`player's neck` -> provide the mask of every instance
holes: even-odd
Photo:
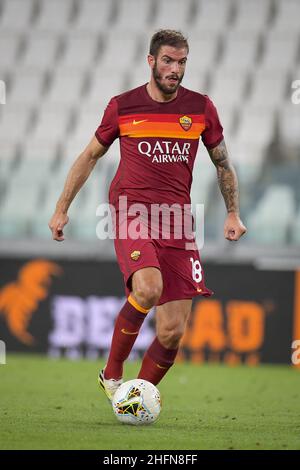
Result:
[[[146,89],[149,95],[154,101],[161,102],[168,102],[173,100],[177,97],[178,89],[174,93],[170,94],[165,94],[159,89],[155,83],[152,78],[151,78],[150,82],[146,85]]]

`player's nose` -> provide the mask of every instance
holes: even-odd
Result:
[[[179,72],[179,63],[175,61],[174,61],[171,66],[171,72],[175,74],[178,74]]]

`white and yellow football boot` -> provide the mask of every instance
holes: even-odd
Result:
[[[123,382],[122,378],[118,380],[112,379],[106,379],[104,378],[104,374],[105,366],[99,373],[98,379],[98,383],[101,389],[103,390],[107,397],[110,402],[111,402],[116,391]]]

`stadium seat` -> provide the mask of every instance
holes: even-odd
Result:
[[[143,63],[137,68],[128,75],[128,84],[130,88],[131,89],[135,88],[149,82],[151,74],[150,67],[146,61],[146,59],[145,58],[145,63]]]
[[[82,33],[99,34],[99,32],[104,33],[110,30],[111,26],[112,12],[113,2],[108,1],[104,0],[81,0],[78,4],[78,10],[77,15],[74,21],[70,26],[70,29],[75,32]]]
[[[183,80],[182,82],[182,86],[186,88],[203,94],[207,94],[207,88],[206,90],[207,80],[207,75],[204,71],[204,73],[192,74],[188,71],[185,75]]]
[[[18,144],[17,143],[8,141],[8,142],[1,138],[0,143],[0,179],[4,182],[9,182],[9,178],[10,172],[14,163],[15,159],[17,155]]]
[[[292,30],[283,32],[275,30],[270,30],[265,36],[265,44],[264,53],[261,62],[261,66],[262,68],[271,70],[278,69],[284,73],[288,73],[294,65],[297,58],[297,54],[299,45],[299,30],[295,36]]]
[[[42,201],[40,208],[40,210],[36,212],[34,216],[30,221],[30,231],[33,237],[42,239],[51,240],[51,233],[48,226],[50,219],[53,214],[55,209],[55,205],[62,191],[62,186],[56,180],[54,175],[52,181],[45,181],[44,186],[45,191],[46,195]]]
[[[107,193],[107,189],[104,185],[105,181],[105,175],[103,174],[102,179],[95,171],[91,176],[82,189],[76,196],[73,201],[68,213],[70,221],[67,227],[68,237],[73,237],[81,239],[86,239],[95,240],[96,236],[95,232],[97,220],[96,215],[96,209],[99,203],[105,201],[105,197]],[[63,183],[69,166],[65,170],[64,178],[60,181],[55,175],[52,181],[47,186],[47,196],[40,212],[31,224],[31,229],[34,235],[42,239],[48,239],[52,236],[47,225],[54,212],[56,203],[62,190]]]
[[[289,231],[294,218],[295,210],[295,200],[293,191],[289,186],[277,185],[270,185],[257,205],[249,216],[247,221],[249,238],[250,240],[259,241],[265,243],[282,243],[286,242]],[[279,219],[281,223],[277,223]]]
[[[89,181],[86,186],[86,197],[84,206],[78,202],[78,203],[74,205],[72,212],[70,210],[70,215],[72,219],[71,223],[72,225],[72,232],[75,238],[84,239],[95,240],[97,236],[96,233],[96,227],[99,221],[104,219],[96,215],[96,210],[99,205],[105,203],[107,196],[107,183],[105,180],[105,175],[97,174],[97,178],[95,177]],[[106,204],[104,208],[109,208]]]
[[[150,0],[143,0],[142,2],[139,0],[118,0],[118,9],[116,18],[113,23],[112,30],[115,30],[119,33],[124,33],[124,37],[125,36],[129,35],[134,36],[142,31],[148,27],[150,19],[153,14],[153,2]]]
[[[29,183],[36,184],[40,182],[42,183],[52,176],[51,174],[54,163],[57,157],[57,144],[51,140],[49,138],[41,142],[40,140],[36,141],[29,139],[22,143],[21,161],[13,173],[11,177],[12,184],[17,185],[17,181],[21,185],[24,183]]]
[[[237,71],[250,71],[251,67],[256,63],[258,51],[258,36],[254,35],[245,35],[243,32],[234,34],[235,33],[228,34],[227,38],[226,47],[224,51],[223,56],[219,63],[219,66]]]
[[[17,33],[26,32],[30,27],[34,12],[34,0],[4,0],[2,14],[0,18],[0,31],[3,32]]]
[[[74,72],[62,68],[58,69],[47,93],[44,98],[44,104],[52,104],[71,106],[75,104],[79,101],[82,94],[83,90],[85,75],[81,73],[76,68],[72,71]]]
[[[27,35],[26,48],[20,60],[19,65],[23,67],[32,68],[36,71],[40,71],[51,70],[56,59],[59,51],[60,41],[59,37],[46,32],[31,32]]]
[[[239,141],[246,141],[250,142],[254,137],[256,144],[266,145],[270,143],[273,137],[275,130],[275,118],[274,113],[267,108],[265,108],[263,103],[257,106],[249,104],[243,108],[236,136]]]
[[[70,121],[70,110],[64,106],[60,108],[55,105],[43,105],[40,109],[35,127],[32,131],[31,137],[37,140],[45,140],[49,138],[49,134],[51,134],[51,138],[57,142],[64,137],[68,129]]]
[[[22,185],[18,184],[15,185],[11,183],[6,194],[4,202],[0,208],[0,236],[4,238],[18,238],[21,236],[28,236],[29,232],[30,222],[35,215],[40,197],[40,187],[37,185],[33,185],[32,182],[28,183],[24,182]],[[25,200],[27,204],[23,204]]]
[[[13,32],[3,32],[0,26],[0,54],[1,60],[0,69],[1,71],[12,70],[16,66],[16,62],[18,57],[18,53],[20,49],[22,38],[20,34]],[[2,80],[5,77],[1,76]]]
[[[291,231],[291,239],[292,243],[299,245],[300,245],[300,211],[299,209],[292,224]]]
[[[232,72],[228,73],[224,72],[221,67],[214,75],[209,94],[213,101],[217,104],[220,109],[224,106],[236,106],[240,104],[244,98],[246,91],[247,75],[244,71],[238,74]]]
[[[186,69],[186,73],[192,74],[190,75],[207,73],[208,70],[213,67],[217,56],[219,43],[219,37],[217,36],[214,38],[208,37],[204,35],[195,34],[188,35],[189,45],[189,52],[187,64]]]
[[[95,65],[95,61],[100,50],[100,45],[98,36],[88,33],[84,33],[70,32],[65,38],[66,44],[64,53],[63,53],[59,63],[59,66],[67,67],[79,70],[80,69],[87,71],[91,67]]]
[[[11,103],[15,105],[19,105],[23,107],[31,106],[39,104],[42,96],[42,92],[44,88],[45,82],[45,75],[34,69],[25,67],[18,67],[17,71],[14,75],[7,98],[8,103]]]
[[[234,32],[245,32],[250,33],[254,36],[264,31],[266,26],[269,22],[271,14],[271,7],[272,3],[271,0],[235,0],[234,5],[236,12],[236,16],[235,21],[233,27]]]
[[[211,186],[214,181],[216,182],[216,170],[207,152],[203,148],[198,153],[194,165],[194,174],[192,187],[191,194],[192,203],[207,204],[209,201],[209,190]]]
[[[11,104],[6,104],[0,117],[0,141],[2,140],[14,142],[22,140],[25,134],[30,128],[32,117],[32,109],[27,107],[21,108],[20,106]]]
[[[299,35],[299,22],[298,20],[300,16],[300,5],[298,0],[276,0],[276,15],[273,24],[273,29],[279,32],[285,33],[289,33],[293,32]]]
[[[39,0],[39,13],[34,25],[35,30],[51,32],[52,33],[56,33],[64,31],[67,29],[72,17],[73,10],[74,4],[73,0],[63,0],[63,2],[60,0]]]
[[[86,106],[78,112],[77,117],[77,122],[73,129],[72,134],[73,132],[73,138],[76,138],[76,141],[81,141],[86,143],[86,146],[90,140],[93,136],[101,121],[104,109],[107,103],[97,106],[94,106],[89,108]]]
[[[259,178],[266,159],[267,149],[267,144],[257,141],[251,137],[244,140],[234,137],[226,138],[226,132],[225,134],[225,138],[229,155],[237,172],[241,187],[247,187],[256,182]]]
[[[275,110],[279,108],[284,98],[286,90],[286,77],[283,75],[279,76],[271,75],[268,77],[257,74],[255,78],[255,82],[253,86],[252,92],[249,97],[249,101],[252,106],[261,106],[265,109],[271,110]]]
[[[227,105],[223,104],[222,106],[218,106],[218,102],[213,102],[217,108],[218,115],[221,123],[223,127],[223,131],[225,138],[226,141],[228,137],[232,138],[230,137],[234,136],[236,129],[235,123],[237,119],[237,107],[231,104]],[[211,95],[209,94],[209,95],[211,99]]]
[[[300,142],[299,138],[300,134],[300,118],[299,105],[295,105],[290,101],[285,104],[280,114],[280,122],[278,127],[279,137],[283,145],[286,149],[293,148],[297,150],[299,155],[300,146]]]
[[[163,28],[178,29],[187,34],[192,17],[192,4],[191,0],[182,1],[180,0],[165,0],[157,4],[156,14],[153,21],[150,26],[152,32],[153,31]]]
[[[202,33],[204,32],[208,33],[210,37],[220,34],[220,31],[224,31],[224,29],[230,17],[231,2],[226,2],[222,0],[211,0],[208,2],[205,0],[200,1],[196,2],[196,11],[193,17],[191,24],[189,27],[189,31],[194,32],[198,31]]]
[[[125,79],[124,74],[118,74],[114,73],[110,70],[106,70],[99,66],[91,73],[91,83],[90,88],[85,96],[83,105],[85,108],[92,107],[97,108],[101,107],[100,112],[102,113],[103,109],[105,109],[100,106],[106,106],[111,98],[125,91],[124,83]]]
[[[128,36],[124,37],[124,35],[117,32],[110,31],[106,37],[106,41],[104,51],[100,59],[99,64],[104,71],[107,70],[116,72],[121,74],[132,67],[134,63],[137,58],[139,37],[132,36]],[[140,35],[142,38],[143,36],[141,33]]]
[[[69,138],[65,140],[63,144],[60,148],[60,152],[59,153],[60,157],[61,165],[64,165],[64,162],[68,162],[70,164],[77,158],[87,145],[88,141],[87,139],[78,137],[76,132],[75,135],[70,134]],[[90,132],[90,137],[92,137],[92,132]]]

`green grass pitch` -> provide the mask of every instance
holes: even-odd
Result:
[[[190,449],[300,449],[300,402],[299,398],[300,382],[300,371],[284,366],[234,367],[211,365],[176,364],[159,386],[162,395],[163,407],[159,421],[147,427],[135,427],[121,424],[116,420],[106,399],[97,384],[97,372],[104,361],[88,361],[50,360],[42,356],[8,355],[7,364],[0,367],[0,449],[101,449],[109,450],[142,449],[153,450]],[[140,364],[136,363],[126,363],[125,379],[134,378]]]

